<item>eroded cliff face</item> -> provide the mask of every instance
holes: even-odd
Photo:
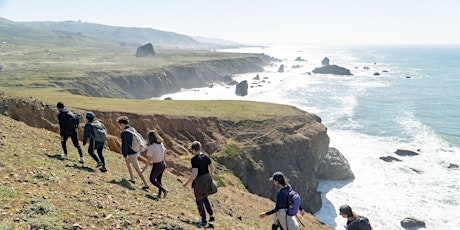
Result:
[[[155,97],[159,97],[165,94],[177,92],[182,88],[188,88],[205,87],[212,83],[219,83],[223,82],[226,75],[231,76],[238,74],[263,71],[263,66],[268,65],[271,59],[268,55],[259,54],[253,56],[241,58],[207,61],[199,63],[180,66],[170,66],[163,69],[144,70],[140,70],[135,74],[128,72],[88,72],[85,77],[80,77],[74,82],[62,82],[59,78],[53,83],[75,94],[97,97],[122,98],[132,98],[143,99]]]
[[[168,170],[179,176],[188,175],[190,170],[190,161],[183,158],[190,158],[189,146],[192,141],[197,140],[203,143],[203,149],[236,175],[251,192],[271,199],[275,198],[276,188],[268,178],[276,171],[283,171],[297,192],[302,196],[302,206],[310,211],[315,212],[321,207],[320,195],[317,191],[318,181],[316,177],[322,156],[327,152],[329,141],[327,130],[321,123],[319,117],[306,112],[303,116],[287,117],[277,120],[271,120],[257,121],[247,120],[236,123],[229,121],[223,121],[216,118],[180,117],[157,115],[143,115],[124,113],[93,111],[98,119],[105,124],[111,137],[108,142],[108,146],[112,151],[120,152],[120,142],[119,135],[121,131],[116,122],[117,117],[124,115],[129,117],[131,125],[137,129],[145,136],[149,129],[157,129],[165,141],[165,145],[168,150],[167,157]],[[0,113],[11,117],[16,120],[22,121],[28,125],[53,131],[58,137],[57,111],[54,105],[47,105],[33,98],[16,98],[0,93],[1,106]],[[229,154],[224,150],[230,145],[239,145],[238,152]],[[81,137],[83,123],[79,132]],[[71,110],[81,113],[85,111]],[[60,140],[56,138],[57,146]]]

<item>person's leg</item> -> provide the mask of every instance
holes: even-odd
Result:
[[[194,190],[195,199],[200,216],[202,220],[206,221],[206,214],[203,203],[204,200],[203,199],[200,195],[198,189],[197,190],[196,186],[192,186]]]
[[[163,173],[164,169],[164,164],[158,163],[154,163],[152,167],[151,173],[149,179],[151,183],[159,189],[158,196],[161,196],[161,192],[166,190],[162,187],[161,180],[161,174]],[[160,181],[158,181],[158,178],[160,178]]]
[[[141,171],[139,164],[138,159],[139,154],[137,152],[136,154],[130,155],[128,156],[133,167],[144,184],[145,185],[143,186],[148,188],[148,184],[144,176]]]
[[[162,177],[165,170],[166,166],[164,162],[165,161],[161,162],[162,168],[161,172],[160,172],[156,178],[156,181],[162,186],[164,195],[163,198],[167,198],[166,197],[168,193],[168,190],[163,187],[162,182]],[[160,195],[161,195],[160,191],[159,194]]]
[[[103,149],[104,145],[103,144],[100,148],[98,145],[97,151],[100,162],[104,165],[101,166],[105,166],[105,159],[103,155]]]
[[[209,197],[205,197],[203,200],[204,205],[206,209],[206,210],[210,216],[213,216],[213,210],[208,198]]]
[[[280,209],[279,211],[272,215],[275,215],[278,223],[282,230],[284,230],[288,229],[287,226],[286,215],[286,211],[284,209]]]
[[[74,132],[71,136],[71,139],[73,144],[77,149],[80,157],[83,157],[83,153],[81,148],[79,144],[77,133],[78,132]]]
[[[129,172],[130,176],[131,180],[130,178],[131,182],[135,183],[134,182],[134,178],[132,170],[131,165],[129,158],[129,154],[128,157],[125,158],[125,162]]]
[[[90,140],[90,143],[88,147],[88,152],[91,157],[97,162],[99,162],[99,160],[95,154],[94,153],[94,145],[93,141]]]
[[[292,230],[290,229],[294,230],[298,230],[299,228],[299,226],[295,218],[296,217],[290,216],[286,216],[286,219],[287,229]]]
[[[65,156],[67,156],[68,152],[67,151],[66,142],[69,136],[64,135],[63,137],[62,135],[61,144],[62,148]]]

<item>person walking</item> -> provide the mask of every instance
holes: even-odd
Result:
[[[192,181],[192,187],[194,191],[195,199],[201,219],[199,224],[203,226],[207,224],[205,208],[210,216],[209,222],[215,221],[213,214],[213,210],[209,200],[208,195],[212,192],[207,190],[211,185],[213,183],[212,179],[214,175],[215,167],[212,162],[209,155],[201,152],[201,143],[197,141],[194,141],[191,146],[191,150],[194,156],[191,160],[192,170],[191,174],[187,180],[187,181],[183,183],[183,187],[186,187]]]
[[[89,141],[88,152],[91,157],[96,161],[96,168],[100,167],[101,172],[107,172],[105,161],[103,154],[103,149],[105,144],[105,140],[103,140],[107,138],[105,131],[105,137],[99,140],[95,140],[97,139],[95,129],[101,129],[105,130],[105,127],[100,121],[96,120],[93,112],[87,112],[85,118],[86,116],[87,122],[84,128],[83,145],[86,145],[87,141]],[[98,156],[95,155],[94,152],[96,149]]]
[[[139,164],[138,159],[140,153],[136,152],[130,147],[133,146],[133,132],[138,132],[129,125],[129,120],[127,116],[122,116],[117,119],[119,126],[122,130],[121,134],[121,138],[122,144],[121,151],[126,163],[130,176],[130,182],[135,184],[134,175],[133,177],[132,167],[134,168],[138,175],[141,179],[143,183],[142,189],[148,189],[149,187],[145,178],[141,171]]]
[[[77,148],[80,157],[79,162],[83,164],[85,162],[84,159],[81,147],[80,147],[78,139],[77,124],[74,120],[74,116],[72,112],[66,109],[63,102],[57,102],[57,108],[59,112],[58,117],[60,131],[61,145],[64,153],[61,156],[68,159],[68,153],[66,143],[68,138],[70,137],[75,148]]]
[[[293,216],[288,215],[287,210],[289,207],[289,191],[293,188],[288,184],[288,180],[282,172],[275,172],[269,180],[274,182],[274,184],[279,190],[276,197],[276,203],[275,207],[271,210],[260,214],[259,217],[263,218],[268,215],[273,215],[273,219],[272,230],[276,230],[280,227],[284,230],[295,230],[299,229],[299,225]],[[302,216],[305,215],[305,211],[300,207],[299,210]]]
[[[143,173],[147,169],[149,165],[152,165],[152,169],[150,175],[150,182],[159,189],[157,197],[160,199],[163,191],[163,198],[166,198],[168,191],[162,185],[162,179],[163,173],[166,167],[165,161],[165,157],[166,149],[163,144],[163,141],[158,132],[154,130],[150,130],[147,135],[148,137],[148,143],[149,145],[147,151],[147,158],[148,158],[147,162],[142,170]]]
[[[372,228],[368,219],[368,218],[359,215],[352,211],[351,207],[350,206],[345,204],[345,205],[340,206],[339,211],[339,213],[342,217],[347,219],[346,227],[345,225],[346,230],[359,230],[364,229],[371,230]]]

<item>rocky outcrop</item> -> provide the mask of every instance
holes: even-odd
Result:
[[[284,65],[283,64],[281,65],[280,66],[278,70],[279,73],[284,73],[285,69],[284,71]]]
[[[349,69],[344,68],[336,65],[330,65],[330,61],[329,58],[325,57],[321,62],[321,65],[323,66],[315,68],[312,72],[316,74],[324,74],[343,75],[352,75],[352,74]]]
[[[347,160],[337,149],[333,148],[329,148],[327,152],[321,160],[319,169],[317,174],[319,179],[334,180],[346,180],[355,178],[350,166]]]
[[[324,74],[341,75],[352,75],[352,74],[349,69],[335,65],[326,65],[324,66],[315,68],[312,72],[316,74]]]
[[[244,80],[237,84],[237,85],[235,89],[235,94],[238,96],[246,96],[248,93],[248,82],[245,80]]]
[[[414,156],[419,155],[418,153],[413,151],[400,149],[398,149],[394,152],[396,155],[403,156]]]
[[[154,46],[150,43],[146,44],[137,48],[136,57],[143,57],[154,56],[155,54],[153,47]]]
[[[425,222],[411,217],[410,217],[403,219],[400,223],[402,227],[406,229],[412,229],[425,228],[426,226]]]
[[[274,171],[283,171],[302,198],[302,204],[309,212],[315,212],[321,208],[321,199],[320,194],[317,190],[318,181],[317,176],[321,160],[327,152],[329,141],[327,130],[316,115],[304,112],[302,116],[285,117],[274,120],[264,120],[260,121],[246,120],[238,122],[220,120],[216,118],[184,117],[157,115],[142,115],[125,113],[94,111],[95,116],[103,122],[107,128],[109,135],[108,148],[119,153],[120,149],[119,134],[120,130],[116,122],[117,116],[125,115],[129,117],[131,125],[144,134],[151,129],[156,129],[164,139],[164,143],[168,150],[168,168],[174,174],[183,176],[188,175],[190,161],[183,161],[183,157],[192,155],[187,148],[192,141],[197,140],[203,143],[203,150],[210,154],[221,164],[238,176],[250,192],[275,200],[276,189],[268,179]],[[54,132],[58,135],[57,112],[54,105],[48,105],[33,98],[22,99],[13,97],[0,93],[1,106],[0,113],[35,127],[47,129]],[[226,150],[231,146],[237,146],[237,150],[230,153]],[[82,131],[82,124],[78,132],[81,139]],[[70,109],[81,114],[86,111]]]

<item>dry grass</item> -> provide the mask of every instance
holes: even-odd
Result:
[[[168,100],[147,100],[125,99],[90,97],[75,95],[69,93],[52,90],[36,89],[20,90],[22,91],[4,89],[0,89],[8,93],[21,97],[34,97],[54,107],[58,100],[65,102],[66,106],[73,108],[78,108],[84,110],[110,111],[121,112],[128,112],[146,115],[155,114],[159,114],[171,116],[217,117],[224,120],[230,120],[234,121],[245,120],[255,120],[274,119],[286,116],[298,116],[305,113],[305,112],[291,106],[269,103],[245,101],[227,100],[194,101]]]
[[[127,181],[127,171],[124,163],[119,154],[105,150],[108,173],[102,173],[95,169],[95,163],[85,151],[86,165],[77,164],[78,156],[75,148],[69,145],[69,159],[63,159],[58,155],[61,151],[58,134],[42,129],[33,128],[4,116],[0,116],[1,127],[0,132],[0,229],[159,229],[195,229],[198,216],[191,188],[182,188],[180,180],[184,180],[166,171],[163,184],[170,191],[166,199],[158,199],[154,197],[157,191],[153,186],[147,191],[139,189],[140,180],[134,185]],[[240,181],[229,172],[219,171],[217,175],[227,186],[219,188],[219,192],[210,198],[215,211],[216,221],[211,227],[217,229],[268,229],[270,225],[270,218],[258,219],[257,214],[274,206],[270,200],[248,193]],[[301,220],[308,226],[304,229],[327,229],[310,216]]]

